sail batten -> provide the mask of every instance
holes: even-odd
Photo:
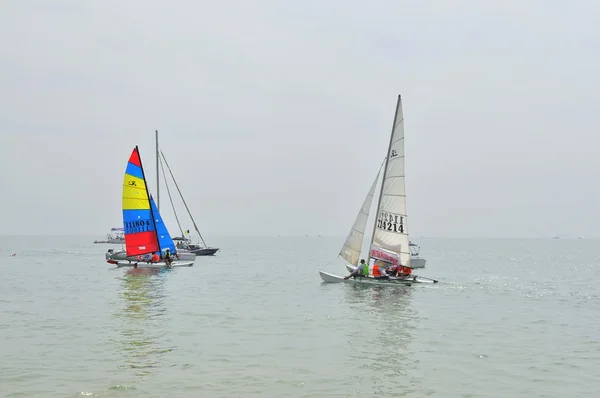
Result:
[[[373,233],[370,247],[369,257],[385,260],[394,264],[399,263],[405,266],[410,266],[410,257],[406,205],[405,172],[404,131],[404,122],[401,99],[399,95],[384,168],[384,173],[379,196],[377,210],[374,222]]]

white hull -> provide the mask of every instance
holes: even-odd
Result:
[[[413,283],[437,283],[438,281],[433,279],[427,278],[420,276],[416,275],[412,275],[409,277],[403,278]],[[346,268],[348,272],[352,272],[357,268],[349,264],[346,264]]]
[[[329,283],[344,283],[364,285],[391,286],[410,286],[413,282],[412,280],[408,280],[397,278],[381,279],[377,279],[370,277],[365,278],[363,277],[344,279],[343,277],[334,275],[323,271],[319,271],[319,273],[324,282]]]
[[[105,255],[106,260],[126,260],[136,262],[141,260],[134,256],[128,257],[125,250],[116,250],[118,251],[108,252]],[[183,250],[178,250],[177,253],[179,257],[178,261],[190,261],[194,262],[196,259],[196,254]]]
[[[421,268],[425,268],[426,263],[426,259],[421,257],[411,257],[410,264],[411,262],[411,268],[416,269]]]
[[[115,265],[118,267],[134,267],[135,264],[137,264],[137,268],[158,268],[167,267],[166,263],[164,262],[152,263],[140,262],[118,261]],[[192,261],[174,261],[171,265],[171,267],[189,267],[193,266],[194,262]]]
[[[122,239],[108,239],[110,240],[95,241],[92,243],[99,244],[125,244],[124,240]]]

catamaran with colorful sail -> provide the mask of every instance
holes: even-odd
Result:
[[[153,268],[167,266],[166,262],[162,260],[167,250],[175,258],[170,267],[188,267],[193,265],[194,261],[184,261],[177,259],[177,250],[155,203],[148,190],[140,155],[136,145],[128,161],[124,179],[122,201],[125,247],[127,258],[133,258],[137,260],[117,260],[111,259],[106,262],[122,267],[130,266],[135,267]],[[155,253],[162,259],[155,262],[150,262],[150,257]]]
[[[379,264],[398,265],[412,269],[412,262],[407,222],[405,178],[404,123],[401,96],[398,97],[393,126],[385,160],[382,166],[383,175],[377,205],[376,217],[373,221],[373,230],[366,265],[372,259]],[[343,246],[339,255],[348,262],[347,269],[351,272],[355,270],[359,261],[370,209],[381,170],[380,169],[367,195]],[[400,284],[425,283],[435,283],[435,280],[414,275],[406,277],[389,277],[384,275],[380,277],[367,276],[363,277],[354,277],[347,279],[319,270],[320,275],[324,282],[336,283],[343,282],[347,283],[391,286]]]
[[[181,260],[195,260],[197,256],[208,256],[213,255],[220,249],[208,246],[201,234],[179,187],[163,153],[159,150],[158,139],[158,132],[156,129],[155,133],[156,155],[156,201],[157,207],[160,212],[160,174],[159,170],[162,170],[163,177],[168,195],[178,227],[181,232],[181,237],[174,237],[173,240],[177,242],[178,253]],[[179,219],[171,194],[163,165],[163,161],[167,168],[183,203],[198,235],[201,241],[197,244],[193,244],[188,229],[185,233],[179,221]],[[115,250],[110,248],[105,255],[107,260],[135,260],[135,258],[128,257],[124,248],[120,250]]]

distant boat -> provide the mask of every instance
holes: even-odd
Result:
[[[111,233],[107,234],[107,238],[108,239],[99,241],[99,240],[94,241],[93,243],[97,244],[101,243],[116,244],[124,244],[125,240],[124,239],[124,228],[111,228]]]
[[[357,215],[353,225],[341,250],[339,256],[348,262],[347,269],[353,271],[359,262],[365,231],[372,202],[382,168],[383,174],[377,205],[376,217],[373,221],[373,229],[366,263],[369,264],[371,259],[382,261],[394,265],[398,264],[410,268],[415,268],[412,261],[419,262],[420,266],[425,266],[425,260],[418,257],[418,245],[413,245],[416,250],[412,256],[407,223],[405,175],[404,120],[401,99],[399,95],[398,97],[394,121],[385,159]],[[379,284],[388,286],[393,285],[426,282],[438,282],[432,279],[415,276],[397,278],[393,277],[379,279],[371,276],[346,279],[323,271],[319,271],[323,281],[335,283],[340,282],[360,284]]]
[[[137,145],[132,152],[126,168],[123,186],[122,202],[126,260],[107,259],[107,262],[122,267],[130,266],[144,268],[154,268],[168,266],[162,258],[167,250],[173,255],[177,256],[177,250],[157,207],[148,190],[140,155]],[[175,267],[188,267],[193,265],[194,261],[185,261],[177,259],[170,266]],[[157,262],[150,262],[146,259],[154,253],[160,255],[161,260]]]

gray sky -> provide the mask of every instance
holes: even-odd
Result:
[[[121,226],[121,187],[127,159],[134,145],[139,145],[146,172],[154,189],[154,129],[161,131],[161,145],[204,235],[346,235],[386,152],[397,94],[402,94],[405,118],[408,210],[411,236],[599,236],[600,205],[598,120],[600,3],[589,1],[358,1],[354,0],[254,1],[60,1],[7,0],[0,2],[0,185],[1,233],[104,234],[110,227]],[[177,229],[169,212],[163,212],[170,230]]]

